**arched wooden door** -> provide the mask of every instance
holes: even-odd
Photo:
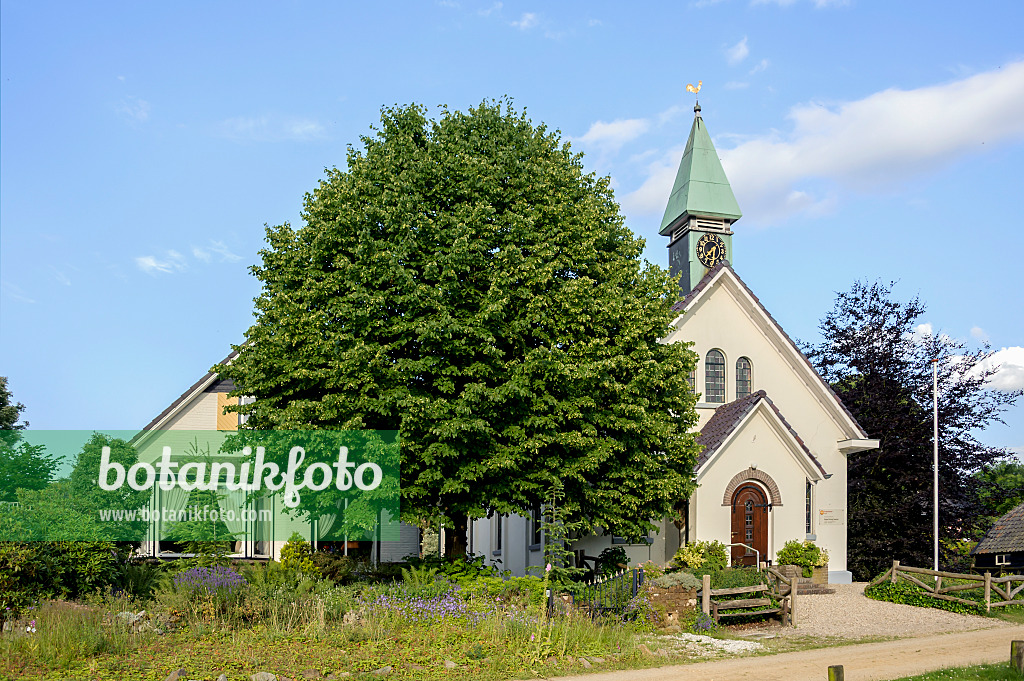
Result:
[[[767,560],[768,508],[767,498],[759,486],[753,483],[744,483],[737,488],[732,499],[732,517],[731,521],[732,543],[743,543],[759,551],[761,561]],[[758,557],[755,551],[739,546],[732,546],[732,565],[755,566]]]

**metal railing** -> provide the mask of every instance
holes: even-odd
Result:
[[[732,543],[724,545],[728,548],[736,546],[740,546],[749,549],[755,553],[756,559],[754,567],[760,568],[760,554],[758,550],[751,546],[741,543]],[[728,566],[732,568],[732,555],[731,551],[727,554],[729,561]]]
[[[626,614],[644,583],[644,570],[639,568],[632,568],[607,577],[595,579],[577,588],[572,595],[573,606],[587,610],[594,616],[612,614],[621,616]]]

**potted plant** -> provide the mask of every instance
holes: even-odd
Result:
[[[806,578],[811,578],[814,583],[828,584],[828,551],[818,547],[811,541],[790,540],[777,553],[777,562],[782,572],[789,577],[802,576]],[[794,568],[787,569],[788,565]]]

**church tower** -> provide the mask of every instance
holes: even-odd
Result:
[[[710,269],[723,260],[729,262],[733,260],[731,225],[742,215],[701,116],[701,109],[698,103],[694,109],[695,117],[661,225],[660,234],[669,237],[669,257],[670,273],[674,276],[681,274],[680,287],[683,295],[689,293]]]

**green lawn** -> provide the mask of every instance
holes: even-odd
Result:
[[[891,681],[1020,681],[1024,677],[1011,668],[1009,663],[1000,664],[980,665],[968,667],[950,668],[929,673],[896,679]]]

